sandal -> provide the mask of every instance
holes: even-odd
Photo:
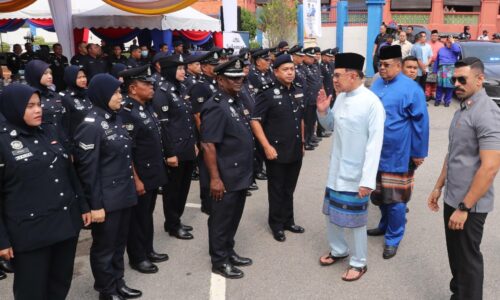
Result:
[[[346,273],[342,276],[342,280],[352,282],[350,281],[355,281],[361,278],[367,271],[367,266],[362,267],[358,267],[350,266],[349,267],[346,271]],[[358,276],[351,278],[347,278],[347,276],[351,270],[356,271],[359,273]]]
[[[347,258],[350,255],[340,256],[341,257],[333,256],[330,251],[330,253],[325,257],[324,258],[327,259],[332,259],[332,262],[328,263],[322,262],[321,258],[324,256],[320,257],[320,258],[319,262],[321,266],[329,266],[335,263],[340,260]]]

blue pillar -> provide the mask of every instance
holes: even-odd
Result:
[[[371,77],[374,75],[373,62],[373,55],[374,43],[375,39],[379,32],[379,29],[383,19],[383,8],[385,4],[385,0],[366,0],[368,11],[368,23],[367,42],[366,65],[366,69],[365,73],[367,77]]]
[[[298,4],[297,7],[297,43],[298,45],[303,46],[304,44],[304,27],[303,8],[303,4]]]
[[[169,49],[168,52],[171,53],[173,52],[173,34],[172,30],[168,29],[167,30],[163,30],[162,33],[163,43],[167,44]]]
[[[337,3],[337,17],[336,38],[336,47],[338,47],[340,52],[343,52],[344,29],[345,24],[346,26],[348,15],[348,1],[340,1],[338,2]]]
[[[34,37],[38,34],[37,33],[36,34],[37,30],[36,26],[35,26],[31,24],[29,24],[30,32],[32,37]]]
[[[256,37],[257,39],[258,44],[261,46],[263,45],[263,32],[261,30],[257,29]],[[257,7],[256,10],[256,15],[257,23],[260,23],[260,16],[262,11],[262,7]]]

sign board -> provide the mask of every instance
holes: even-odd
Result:
[[[234,54],[238,54],[240,49],[242,48],[249,47],[249,32],[245,32],[241,31],[239,32],[223,32],[223,47],[226,48],[232,48],[235,50]]]

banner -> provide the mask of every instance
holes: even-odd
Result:
[[[303,16],[305,32],[305,36],[309,38],[318,37],[322,37],[321,24],[321,0],[303,0]]]
[[[249,48],[249,33],[247,32],[223,32],[223,47],[226,48],[232,48],[235,50],[234,54],[238,54],[240,49],[245,48]]]

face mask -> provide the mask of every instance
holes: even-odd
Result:
[[[148,50],[142,50],[141,53],[142,58],[143,57],[147,57],[148,55]]]

